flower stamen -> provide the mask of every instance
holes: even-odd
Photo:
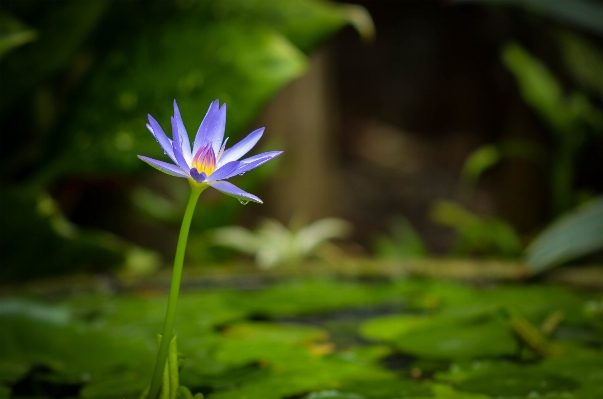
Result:
[[[207,143],[200,148],[195,155],[192,160],[191,167],[197,169],[198,173],[204,173],[208,176],[214,172],[216,168],[216,157],[210,143]]]

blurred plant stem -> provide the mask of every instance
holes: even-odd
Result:
[[[184,215],[179,235],[174,264],[166,314],[161,341],[150,387],[148,399],[156,399],[161,387],[162,378],[168,353],[173,330],[182,274],[184,258],[189,231],[196,204],[200,195],[208,185],[201,186],[191,183],[191,191]]]

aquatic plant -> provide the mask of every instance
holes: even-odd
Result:
[[[241,175],[280,155],[282,151],[267,152],[238,161],[252,149],[262,136],[264,128],[257,129],[228,150],[225,149],[228,138],[224,141],[224,134],[226,119],[226,104],[220,105],[218,99],[212,102],[197,132],[192,147],[176,102],[174,99],[174,114],[171,119],[172,129],[172,140],[168,138],[159,124],[152,116],[148,115],[149,122],[147,126],[165,153],[175,163],[173,164],[139,155],[139,158],[166,174],[187,179],[191,188],[189,199],[182,222],[176,252],[167,309],[155,367],[147,399],[156,399],[162,384],[162,377],[168,356],[176,312],[187,239],[194,210],[199,196],[206,188],[211,187],[237,199],[244,204],[250,201],[262,203],[261,199],[224,180],[237,175]]]

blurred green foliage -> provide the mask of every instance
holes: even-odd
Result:
[[[352,227],[350,223],[344,220],[335,218],[325,218],[304,226],[297,226],[294,220],[288,228],[276,220],[270,219],[264,220],[254,232],[239,226],[229,226],[217,229],[211,232],[211,240],[214,244],[230,248],[242,253],[254,256],[256,264],[261,268],[267,269],[283,265],[298,266],[305,260],[311,257],[329,257],[325,253],[329,249],[336,250],[329,241],[340,238],[346,238],[350,234]]]
[[[473,213],[456,203],[442,200],[435,203],[430,212],[431,219],[440,224],[453,228],[458,234],[458,239],[451,252],[458,255],[475,255],[509,257],[516,257],[521,253],[522,244],[515,229],[508,223],[497,218],[491,217],[482,217]]]
[[[555,214],[565,211],[575,204],[573,185],[575,177],[575,162],[579,151],[591,135],[600,134],[603,128],[603,113],[593,105],[586,96],[580,93],[575,93],[569,96],[564,95],[560,84],[548,69],[538,60],[517,44],[510,44],[503,51],[503,60],[518,82],[523,98],[540,116],[550,126],[556,149],[550,158],[552,172],[551,177],[554,210]]]
[[[37,38],[37,32],[22,23],[10,15],[1,12],[0,17],[0,59],[4,57],[10,51],[18,47],[34,40]]]
[[[580,258],[603,249],[603,198],[599,198],[589,203],[581,206],[557,219],[543,231],[539,235],[526,250],[527,259],[533,271],[538,272],[561,264],[568,261]]]
[[[282,399],[286,397],[390,399],[394,397],[431,398],[524,398],[531,391],[548,398],[566,392],[568,398],[595,398],[602,393],[601,315],[587,310],[601,299],[595,294],[581,294],[559,287],[542,285],[477,288],[463,284],[425,280],[402,279],[365,282],[313,278],[274,282],[260,289],[245,291],[227,288],[182,293],[176,333],[188,338],[177,343],[185,358],[178,357],[180,383],[210,398]],[[5,298],[0,303],[0,384],[17,396],[31,396],[32,389],[37,389],[37,397],[136,398],[149,382],[157,335],[164,313],[161,296],[148,295],[148,291],[117,296],[86,293],[64,298],[51,305],[33,299]],[[557,311],[566,315],[547,339],[563,350],[555,356],[542,355],[523,342],[501,309],[510,309],[536,328]],[[338,325],[351,320],[353,341],[340,346]],[[486,379],[496,380],[497,391],[485,383]]]
[[[146,114],[151,113],[168,131],[172,100],[177,98],[189,135],[193,136],[210,102],[217,98],[228,104],[226,135],[234,141],[243,135],[266,102],[284,85],[304,73],[310,53],[346,24],[352,24],[367,38],[373,34],[370,18],[361,7],[310,0],[254,0],[109,1],[32,0],[4,3],[0,12],[3,23],[0,33],[0,72],[3,94],[0,98],[0,115],[3,125],[11,128],[2,130],[0,176],[3,188],[31,194],[30,202],[58,183],[74,177],[82,179],[92,176],[139,176],[143,173],[154,173],[135,156],[141,154],[162,159],[162,151],[145,128]],[[21,260],[19,253],[26,250],[27,237],[43,234],[34,228],[41,223],[36,212],[2,206],[2,222],[9,217],[21,220],[33,229],[13,231],[4,226],[0,230],[2,245],[13,253],[10,269],[34,268],[44,260],[48,265],[40,274],[75,269],[74,259],[65,259],[57,264],[53,246],[44,247],[44,251],[32,251]],[[233,218],[242,209],[236,201],[209,202],[197,215],[210,227],[222,225]],[[259,185],[274,168],[240,184],[243,189],[250,190]],[[146,196],[143,202],[146,210],[161,208],[157,196]],[[68,244],[83,245],[76,236]]]
[[[374,245],[377,256],[386,259],[406,259],[423,258],[428,255],[428,250],[423,240],[413,227],[411,223],[405,218],[401,216],[396,216],[389,223],[390,231],[390,235],[381,235],[375,238]]]
[[[536,113],[549,129],[552,146],[548,149],[540,144],[523,140],[511,142],[507,140],[479,147],[466,159],[461,176],[462,190],[472,190],[482,174],[507,157],[519,157],[534,161],[548,173],[551,191],[552,216],[557,219],[536,238],[525,254],[532,271],[536,273],[597,252],[603,249],[603,217],[590,217],[588,212],[579,208],[582,203],[596,196],[596,192],[577,188],[577,167],[585,148],[599,142],[603,136],[603,112],[600,103],[603,98],[603,79],[600,72],[603,68],[603,53],[598,45],[581,34],[567,30],[557,30],[553,37],[558,43],[560,57],[565,67],[565,71],[577,88],[568,94],[563,82],[540,60],[518,43],[507,44],[502,51],[502,60],[516,80],[523,99]],[[472,2],[521,6],[532,11],[545,14],[565,22],[571,22],[579,28],[591,29],[598,33],[603,33],[603,7],[594,2],[581,1],[571,2],[552,2],[544,0],[458,0],[457,3]],[[595,213],[596,204],[588,208]]]

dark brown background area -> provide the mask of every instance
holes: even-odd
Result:
[[[550,218],[547,171],[541,166],[526,160],[508,158],[484,175],[475,193],[466,196],[459,192],[458,177],[465,158],[480,145],[516,138],[531,140],[550,148],[548,128],[522,99],[516,81],[501,61],[501,50],[506,43],[517,42],[546,64],[553,74],[570,90],[571,82],[561,64],[554,34],[568,28],[558,21],[517,8],[468,4],[458,5],[439,1],[361,1],[373,18],[377,33],[374,43],[363,45],[353,29],[347,28],[319,53],[315,55],[308,75],[290,86],[274,100],[261,119],[275,135],[284,137],[290,150],[282,182],[274,187],[272,201],[280,200],[274,214],[284,220],[301,213],[308,219],[337,215],[351,220],[357,226],[357,239],[368,244],[376,231],[384,231],[387,221],[397,214],[407,217],[436,252],[443,252],[451,245],[453,237],[450,231],[431,222],[427,211],[436,199],[453,199],[480,214],[498,216],[509,221],[527,238],[541,228]],[[601,178],[592,165],[582,169],[590,172],[577,179],[592,185]],[[579,30],[591,40],[599,39]]]

